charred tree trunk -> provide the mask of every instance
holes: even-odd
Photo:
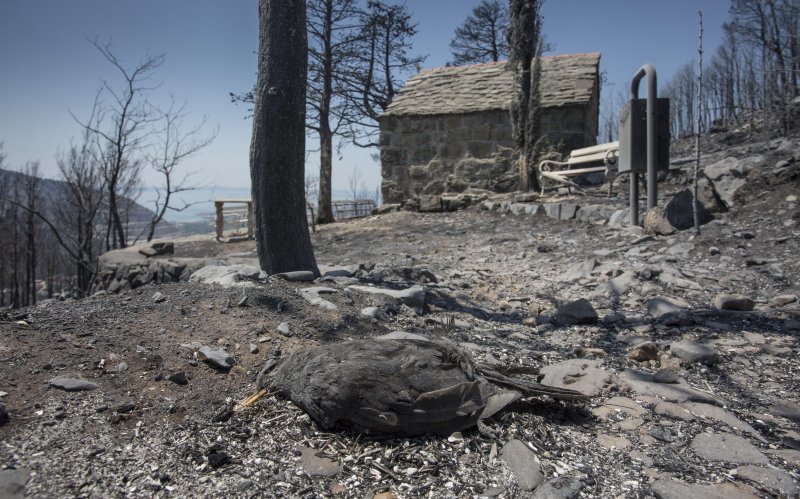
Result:
[[[304,0],[259,0],[259,60],[250,159],[250,165],[254,205],[257,249],[261,268],[270,274],[299,270],[309,270],[319,275],[310,239],[305,211],[304,187],[305,129],[305,112],[307,60],[306,7]]]
[[[321,224],[333,222],[334,218],[332,207],[332,159],[333,134],[331,130],[330,121],[331,102],[333,94],[332,30],[333,26],[332,14],[333,9],[332,0],[328,0],[325,5],[325,14],[323,22],[322,45],[322,85],[319,111],[320,168],[317,217],[316,222]]]

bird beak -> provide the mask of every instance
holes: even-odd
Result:
[[[242,410],[253,405],[262,398],[268,393],[268,389],[262,389],[244,399],[237,404],[236,410]]]

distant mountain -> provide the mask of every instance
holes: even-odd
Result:
[[[52,213],[51,205],[59,200],[66,188],[66,182],[45,178],[39,178],[39,191],[44,213]],[[131,236],[135,238],[141,230],[145,228],[155,214],[152,210],[145,207],[134,201],[131,206],[129,229]],[[21,190],[27,181],[28,175],[17,171],[0,169],[0,193],[7,189],[12,190],[18,185]],[[170,222],[162,221],[157,228],[156,234],[175,232],[175,227]],[[127,197],[122,199],[127,202]]]

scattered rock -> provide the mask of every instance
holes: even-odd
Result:
[[[733,428],[749,434],[766,444],[766,440],[751,426],[738,418],[723,408],[703,403],[687,402],[680,405],[696,416],[712,419],[724,423]]]
[[[20,469],[0,469],[0,496],[4,499],[22,499],[25,495],[25,488],[31,476],[30,472],[26,469],[18,468]]]
[[[545,376],[541,383],[552,386],[573,389],[590,396],[596,396],[603,392],[611,382],[612,372],[600,368],[603,364],[603,360],[570,359],[543,367],[539,372]]]
[[[293,271],[275,274],[273,276],[292,282],[313,282],[316,278],[315,274],[311,271],[304,271]]]
[[[209,466],[213,469],[218,469],[229,463],[231,460],[231,456],[224,451],[220,450],[212,450],[207,457]]]
[[[665,216],[664,209],[660,207],[656,207],[648,210],[644,216],[643,225],[645,234],[664,235],[670,235],[676,233],[676,228],[672,226]]]
[[[691,305],[685,301],[677,298],[662,296],[658,296],[647,300],[647,308],[648,314],[655,318],[659,318],[668,314],[674,314],[682,312],[691,307]]]
[[[661,369],[653,375],[653,381],[656,383],[668,383],[670,384],[679,382],[680,378],[677,372],[672,369]]]
[[[160,292],[156,292],[152,297],[153,302],[156,303],[160,303],[166,301],[166,296]]]
[[[754,499],[758,497],[757,492],[747,485],[724,482],[722,483],[709,485],[697,484],[691,484],[671,479],[660,479],[652,484],[652,488],[658,498],[665,499],[683,499],[692,498],[715,499]]]
[[[677,404],[669,402],[659,402],[654,408],[654,412],[659,415],[665,416],[674,419],[679,419],[685,421],[692,421],[696,419],[693,414],[683,407]]]
[[[692,364],[699,363],[707,365],[713,365],[719,361],[719,356],[713,345],[703,344],[688,340],[681,341],[670,344],[670,352],[687,364]]]
[[[521,489],[525,491],[531,491],[541,484],[544,478],[540,465],[534,454],[522,441],[514,439],[505,444],[500,452],[500,456],[514,474]]]
[[[740,464],[769,464],[769,460],[757,448],[744,438],[728,433],[712,433],[700,432],[693,440],[690,447],[698,456],[709,461],[717,461]]]
[[[389,316],[384,310],[379,307],[366,307],[361,310],[361,314],[367,317],[384,322],[389,322],[392,320]]]
[[[727,209],[734,207],[734,199],[735,195],[740,188],[746,184],[746,178],[753,165],[759,163],[763,162],[763,158],[758,156],[744,159],[739,159],[732,157],[726,158],[716,163],[706,166],[704,170],[706,177],[712,181],[714,190]]]
[[[770,413],[781,416],[796,422],[800,423],[800,406],[799,404],[787,401],[781,404],[772,405],[769,407]]]
[[[235,363],[235,359],[222,348],[214,348],[207,346],[203,346],[198,350],[198,354],[201,360],[202,360],[212,367],[225,371],[227,371],[231,369]]]
[[[291,328],[290,330],[290,325],[286,322],[281,322],[277,327],[277,332],[283,336],[287,337],[291,337],[292,335]]]
[[[657,360],[659,357],[659,350],[657,345],[651,341],[646,341],[628,348],[627,355],[629,359],[641,362],[653,360]]]
[[[583,482],[577,478],[565,475],[553,479],[537,487],[531,499],[574,499],[578,497],[583,487]]]
[[[598,315],[591,303],[586,298],[582,298],[566,303],[558,308],[554,317],[556,322],[563,325],[590,324],[595,324],[598,320]]]
[[[189,381],[188,380],[187,376],[184,372],[180,371],[169,375],[166,379],[170,381],[179,385],[187,385]]]
[[[188,280],[191,282],[199,282],[209,284],[216,284],[226,287],[251,287],[256,285],[256,281],[266,279],[267,275],[258,266],[242,264],[231,264],[229,265],[212,265],[204,267],[192,273]]]
[[[596,438],[598,444],[608,449],[612,449],[623,450],[629,447],[631,443],[627,438],[620,436],[616,436],[604,434],[598,434]]]
[[[747,465],[738,468],[734,471],[736,475],[746,480],[754,482],[759,486],[768,489],[773,493],[781,497],[796,497],[800,496],[800,488],[795,484],[791,475],[781,470],[751,465]]]
[[[666,204],[663,209],[665,219],[675,228],[679,230],[685,230],[694,227],[694,216],[693,211],[694,197],[692,193],[689,189],[684,189],[671,198]],[[702,201],[698,203],[698,219],[699,225],[704,225],[715,218],[712,214],[706,207]],[[714,198],[712,193],[712,200]]]
[[[618,379],[621,384],[629,388],[639,395],[657,397],[667,401],[677,403],[689,401],[694,401],[705,402],[717,405],[722,405],[722,401],[707,393],[692,388],[683,382],[672,384],[655,383],[653,380],[653,375],[642,371],[631,369],[627,369],[618,375]]]
[[[420,195],[419,198],[419,212],[439,212],[443,211],[442,197],[437,195]]]
[[[793,294],[785,294],[783,295],[778,295],[772,298],[771,302],[773,305],[781,307],[798,301],[798,296]]]
[[[317,451],[305,447],[301,447],[297,449],[301,454],[301,459],[300,464],[303,469],[309,476],[334,477],[342,472],[342,468],[338,463],[326,458],[317,456]]]
[[[338,310],[338,307],[333,303],[320,297],[320,294],[325,294],[336,293],[337,289],[322,287],[310,287],[308,288],[303,288],[297,291],[301,297],[311,304],[328,310]]]
[[[748,297],[736,294],[719,294],[714,301],[714,306],[721,310],[746,311],[752,311],[754,307],[754,301]]]
[[[69,392],[88,391],[94,390],[99,388],[98,385],[85,379],[78,375],[67,375],[63,376],[58,376],[48,381],[50,386],[59,389]]]
[[[425,305],[425,298],[426,294],[423,286],[417,285],[411,287],[403,290],[397,290],[358,285],[348,287],[348,289],[367,294],[373,294],[384,295],[398,300],[404,304],[411,307],[421,307]]]
[[[154,242],[150,244],[139,249],[138,252],[143,255],[149,258],[155,256],[171,254],[174,254],[174,242]]]

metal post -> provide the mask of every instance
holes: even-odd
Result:
[[[633,227],[639,225],[639,213],[638,209],[639,199],[639,175],[635,170],[630,172],[630,222]]]
[[[215,226],[216,240],[221,241],[223,234],[224,223],[223,210],[224,201],[215,201]]]
[[[657,171],[658,167],[657,162],[657,77],[655,67],[651,64],[645,64],[637,71],[632,80],[630,96],[631,99],[638,99],[638,88],[640,80],[646,75],[648,78],[648,91],[646,107],[647,119],[647,203],[648,210],[657,206]],[[632,224],[634,215],[632,212],[631,216]],[[635,217],[638,219],[638,209]]]

